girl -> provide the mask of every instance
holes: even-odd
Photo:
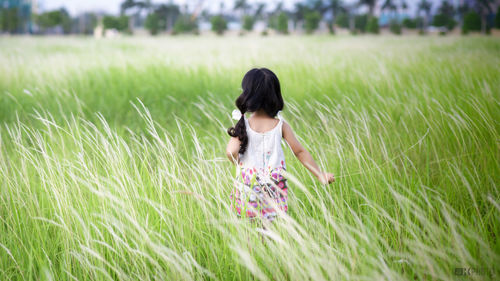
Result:
[[[233,119],[240,119],[235,126],[228,129],[228,133],[231,137],[226,149],[227,157],[239,167],[237,186],[232,190],[230,197],[232,201],[231,207],[236,209],[238,216],[245,214],[252,219],[260,215],[272,222],[277,214],[273,207],[277,207],[287,213],[287,181],[281,173],[286,170],[284,155],[281,145],[282,138],[284,138],[300,162],[314,174],[323,185],[335,181],[333,174],[321,171],[308,151],[298,141],[288,123],[283,120],[279,114],[284,105],[281,93],[279,80],[273,72],[266,68],[254,68],[247,72],[242,81],[243,93],[236,99],[236,105],[239,111],[233,111]],[[252,112],[250,119],[245,117],[245,112]]]

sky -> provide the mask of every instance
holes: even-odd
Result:
[[[76,15],[88,11],[103,11],[112,14],[119,14],[119,7],[123,0],[38,0],[39,9],[42,11],[57,9],[64,6],[68,10],[71,15]],[[224,2],[225,10],[230,10],[234,4],[234,0],[204,0],[203,7],[213,11],[218,11],[220,1]],[[299,0],[247,0],[250,3],[266,2],[268,7],[271,8],[280,2],[284,2],[285,8],[292,9],[294,5]],[[172,1],[178,4],[183,5],[187,3],[190,7],[195,7],[199,0],[174,0]],[[409,6],[409,14],[415,14],[416,6],[419,0],[406,0]],[[442,0],[430,0],[433,4],[433,8],[437,7]],[[152,0],[153,3],[166,3],[170,0]],[[358,0],[344,0],[344,3],[352,3]],[[379,0],[379,5],[381,5],[384,0]],[[459,0],[448,0],[453,3]]]

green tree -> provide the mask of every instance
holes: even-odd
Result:
[[[332,18],[330,22],[328,22],[328,24],[329,30],[331,34],[335,34],[335,24],[337,21],[339,15],[346,12],[346,8],[341,0],[328,0],[327,3],[326,9],[330,10]]]
[[[306,33],[310,34],[311,33],[315,31],[318,27],[321,19],[320,13],[316,11],[311,11],[305,14],[305,16],[304,21],[305,19],[305,27]]]
[[[375,5],[376,7],[377,0],[359,0],[359,5],[363,5],[368,7],[368,14],[371,16],[373,16]]]
[[[294,25],[294,29],[296,29],[301,22],[304,21],[306,13],[310,10],[302,3],[298,1],[295,5],[294,13],[293,13],[292,17]]]
[[[277,31],[283,34],[288,34],[288,16],[285,12],[281,12],[278,16],[277,21]]]
[[[462,28],[462,33],[466,34],[471,31],[481,31],[481,26],[482,26],[481,22],[481,18],[479,14],[478,13],[474,11],[470,11],[464,16],[464,20]]]
[[[452,30],[457,26],[457,21],[452,18],[453,19],[449,19],[446,26],[447,30],[451,31]]]
[[[227,30],[227,22],[225,18],[221,15],[216,15],[211,18],[212,32],[213,30],[216,34],[221,35]]]
[[[422,24],[420,27],[422,33],[425,33],[426,30],[428,25],[431,11],[432,7],[432,3],[427,0],[421,0],[418,4],[417,10],[418,12],[419,17],[421,12],[425,13],[424,14]]]
[[[102,20],[103,26],[106,29],[110,29],[115,28],[116,30],[117,22],[116,17],[108,15],[106,16],[104,16]]]
[[[35,16],[35,21],[40,28],[41,28],[42,32],[46,32],[47,29],[56,27],[57,26],[61,26],[65,34],[70,33],[71,29],[71,19],[67,11],[63,8],[56,10],[48,11]]]
[[[236,1],[239,3],[235,4],[235,5],[234,9],[238,9],[242,11],[243,15],[242,20],[242,26],[244,30],[248,31],[252,31],[255,23],[257,20],[263,18],[264,9],[266,5],[265,3],[258,3],[256,8],[252,15],[249,11],[252,5],[246,4],[246,1]]]
[[[251,7],[247,2],[247,0],[236,0],[233,9],[235,11],[241,11],[241,13],[243,16],[247,15],[247,12],[250,7]]]
[[[336,18],[336,24],[341,27],[344,28],[349,28],[349,15],[348,17],[347,13],[340,13]]]
[[[77,33],[86,34],[92,34],[94,30],[97,25],[97,17],[95,13],[89,12],[87,12],[83,14],[78,18],[73,19],[73,24],[77,27],[76,29]]]
[[[177,19],[174,25],[173,30],[173,34],[196,32],[198,30],[198,26],[196,20],[192,19],[190,15],[186,14],[181,14]]]
[[[140,17],[141,12],[145,9],[149,10],[151,7],[151,2],[149,1],[124,0],[120,6],[120,15],[122,16],[126,16],[127,22],[127,26],[128,28],[122,30],[127,32],[128,33],[132,33],[134,28],[136,25],[135,20]],[[136,11],[129,16],[127,16],[127,12],[132,11]]]
[[[370,15],[364,14],[362,15],[356,15],[354,19],[354,25],[356,30],[363,33],[366,31],[367,21],[368,23],[368,16]]]
[[[252,6],[247,3],[247,0],[235,0],[235,4],[234,5],[233,10],[237,12],[239,11],[241,15],[240,16],[240,21],[242,25],[243,30],[248,31],[252,31],[253,27],[255,21],[253,17],[249,15],[248,16],[248,11],[251,7]]]
[[[61,24],[64,34],[69,34],[71,31],[71,18],[69,14],[65,8],[61,8],[59,11],[61,16]]]
[[[447,25],[448,19],[446,15],[440,14],[435,14],[432,21],[433,26],[440,27],[445,27]]]
[[[379,33],[379,27],[378,18],[373,16],[368,19],[366,30],[370,33],[377,34]]]
[[[381,7],[381,10],[384,11],[388,10],[390,13],[391,17],[391,21],[395,19],[395,14],[397,14],[397,6],[394,1],[395,0],[385,0]]]
[[[497,10],[496,16],[495,19],[495,27],[498,29],[500,29],[500,5]]]
[[[492,4],[497,0],[475,0],[478,5],[480,18],[481,20],[481,32],[484,33],[489,33],[491,26],[491,25],[487,20],[487,16],[493,13]]]
[[[456,10],[458,18],[459,18],[459,25],[462,30],[463,28],[463,24],[465,15],[470,11],[469,6],[466,4],[462,4],[464,5],[459,5]]]
[[[161,4],[157,6],[154,10],[157,14],[159,18],[159,22],[160,30],[164,29],[168,31],[172,30],[175,23],[177,19],[180,15],[181,14],[179,6],[175,4],[171,3],[167,4]]]
[[[278,32],[282,33],[286,33],[288,32],[287,23],[285,24],[284,22],[280,22],[280,20],[282,21],[286,19],[286,21],[288,21],[288,17],[286,13],[283,10],[283,3],[279,2],[275,9],[269,14],[268,19],[268,27],[274,29]]]
[[[59,17],[59,13],[56,11],[50,11],[39,14],[35,17],[35,21],[42,31],[45,33],[46,29],[54,27],[58,25],[60,21]]]
[[[439,27],[445,27],[448,31],[452,30],[455,26],[456,22],[453,17],[454,17],[455,13],[455,8],[446,0],[441,3],[441,5],[438,9],[438,13],[433,17],[433,25]]]
[[[159,17],[157,13],[151,13],[149,14],[148,14],[145,20],[145,25],[144,23],[145,28],[149,31],[151,35],[157,35],[160,29],[160,22]]]
[[[121,32],[129,32],[129,17],[124,15],[118,16],[112,16],[108,15],[103,17],[103,27],[106,29],[115,29]]]
[[[267,21],[267,26],[272,29],[277,29],[278,21],[278,15],[274,14],[270,14]]]
[[[405,18],[402,23],[402,24],[405,28],[412,29],[416,29],[417,27],[417,20],[415,19]]]
[[[247,31],[249,31],[253,30],[253,28],[255,21],[254,17],[249,15],[245,15],[244,17],[243,15],[243,29]]]
[[[266,5],[265,3],[258,3],[257,6],[253,15],[254,19],[254,22],[259,19],[262,19],[263,17]]]
[[[437,27],[444,27],[449,31],[453,30],[457,23],[454,19],[443,14],[438,14],[434,16],[433,21],[433,25]]]
[[[389,23],[389,28],[391,32],[392,33],[398,35],[402,34],[401,33],[401,24],[396,20],[391,20],[390,25]]]
[[[184,29],[186,26],[185,22],[185,18],[178,23],[176,22],[181,15],[179,6],[170,2],[169,4],[150,5],[148,4],[146,5],[149,12],[144,24],[145,28],[149,30],[150,34],[154,35],[159,33],[161,30],[167,31],[180,32],[180,29]],[[174,31],[174,27],[176,23],[177,23],[177,27]]]
[[[16,7],[13,7],[5,9],[5,18],[4,31],[6,31],[12,34],[17,32],[21,21],[19,15],[18,8]]]

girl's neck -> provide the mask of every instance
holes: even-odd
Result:
[[[266,110],[260,109],[258,110],[254,112],[253,112],[251,116],[254,116],[260,118],[272,118],[264,111]]]

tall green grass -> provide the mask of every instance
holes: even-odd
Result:
[[[455,268],[481,268],[494,275],[475,274],[465,278],[491,280],[500,275],[500,226],[500,89],[500,41],[493,38],[471,37],[424,38],[420,37],[316,37],[228,38],[184,37],[156,39],[125,38],[111,41],[76,38],[3,38],[0,42],[0,228],[0,280],[225,280],[229,279],[288,280],[456,280]],[[289,212],[265,230],[236,217],[229,207],[234,170],[224,156],[231,111],[244,73],[254,66],[267,66],[279,76],[286,105],[283,115],[323,169],[333,172],[338,180],[330,186],[320,185],[294,157],[289,149],[285,150],[289,176]]]

